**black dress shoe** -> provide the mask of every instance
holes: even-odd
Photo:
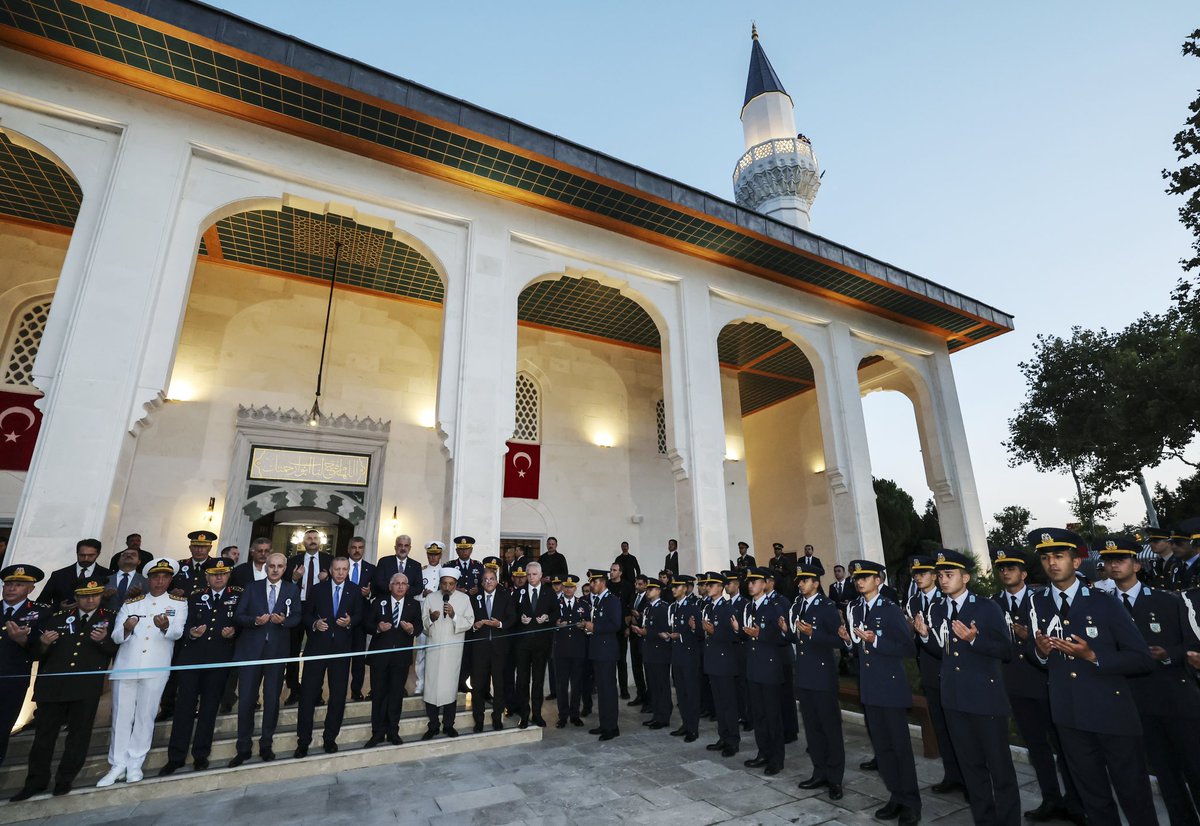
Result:
[[[1032,810],[1023,813],[1023,817],[1028,820],[1035,822],[1046,822],[1056,818],[1059,806],[1044,800],[1039,806]]]
[[[203,771],[209,769],[209,760],[206,758],[193,758],[193,771]]]
[[[881,820],[889,820],[898,818],[902,808],[898,803],[890,802],[874,812],[874,817]]]
[[[233,708],[232,704],[222,703],[219,707],[219,713],[224,714],[228,714],[232,712]]]
[[[421,741],[427,741],[433,739],[438,733],[438,729],[434,728],[429,728],[421,737]]]
[[[758,768],[767,765],[768,761],[765,757],[758,756],[744,761],[744,766],[751,768]]]
[[[479,734],[477,733],[482,733],[484,729],[484,725],[482,721],[479,721],[474,724],[473,728],[473,732]]]
[[[517,727],[523,730],[528,728],[529,724],[529,720],[523,717],[520,720]]]
[[[734,756],[738,753],[738,749],[731,746],[727,746],[722,750],[721,755],[722,757],[726,758]]]
[[[668,727],[669,724],[660,722],[651,721],[646,724],[649,729],[656,730]]]
[[[570,721],[572,725],[578,727],[582,727],[584,724],[581,718],[577,717],[571,717]]]
[[[830,800],[840,800],[845,796],[841,784],[829,784],[828,793]]]
[[[324,744],[323,749],[326,754],[334,754],[338,752],[338,745],[334,742],[329,742]]]
[[[602,734],[598,739],[599,742],[609,741],[619,736],[619,733],[614,731],[609,731]]]
[[[298,692],[294,691],[290,691],[288,695],[284,701],[284,706],[289,706],[297,704],[299,698],[298,696]]]
[[[23,787],[19,792],[10,798],[10,802],[21,802],[45,791],[45,787],[39,788]]]
[[[627,690],[620,692],[620,699],[629,700],[630,696]]]
[[[71,783],[60,782],[55,784],[52,794],[54,796],[63,796],[69,794],[72,789]]]
[[[364,744],[363,748],[366,749],[377,747],[382,743],[384,738],[380,735],[373,734]]]
[[[453,738],[458,736],[457,730],[452,726],[443,728],[443,733],[447,736]]]
[[[567,718],[559,718],[554,727],[561,729],[566,727],[567,723]]]
[[[165,777],[170,775],[179,769],[183,767],[184,763],[180,761],[168,761],[158,772],[158,777]]]
[[[688,733],[686,729],[682,727],[682,726],[670,732],[670,736],[683,736]]]
[[[781,769],[780,767],[767,767],[764,771],[764,775],[769,776],[774,776],[780,773]]]
[[[351,695],[351,700],[355,702],[361,702],[365,700],[364,695],[360,692],[356,692]]]
[[[1064,806],[1057,809],[1057,814],[1060,819],[1065,820],[1072,823],[1076,826],[1087,826],[1087,822],[1086,815],[1081,811],[1073,811]]]
[[[276,756],[273,750],[268,749],[266,750],[260,750],[260,758],[265,762],[269,762],[275,760]]]
[[[947,794],[956,791],[961,791],[963,788],[962,784],[948,779],[944,779],[938,783],[934,784],[930,787],[931,791],[940,794]]]
[[[866,771],[876,771],[878,768],[877,758],[873,757],[868,760],[859,764],[859,769]]]
[[[605,730],[599,727],[589,729],[589,734],[596,735],[604,734]]]
[[[308,753],[308,746],[298,746],[293,753],[293,759],[301,759],[307,757]]]
[[[172,719],[173,715],[173,711],[163,709],[158,712],[155,718],[155,722],[164,722]]]
[[[228,768],[235,768],[245,763],[250,756],[248,753],[239,753],[228,763]]]
[[[747,720],[742,723],[742,731],[749,732],[753,730],[753,724]]]
[[[639,695],[639,696],[634,697],[631,701],[627,703],[627,706],[632,707],[640,706],[645,704],[644,698]]]
[[[811,789],[822,788],[829,785],[828,781],[822,778],[811,777],[798,783],[798,787],[801,789]]]
[[[688,732],[684,737],[684,743],[690,743],[696,741],[698,738],[698,734],[693,732]]]
[[[404,741],[398,734],[389,734],[387,737],[388,743],[392,745],[402,745]]]
[[[586,717],[591,715],[594,709],[590,706],[585,705],[582,709],[580,715],[582,717]]]
[[[725,744],[721,741],[717,741],[717,742],[706,745],[706,750],[711,751],[721,751],[726,748]]]
[[[495,731],[500,731],[504,729],[504,724],[500,718],[495,718],[492,723],[492,729]]]
[[[920,813],[908,807],[901,807],[899,818],[899,823],[902,826],[914,826],[920,822]]]
[[[545,719],[539,716],[532,718],[532,723],[536,726],[543,728],[547,726]]]
[[[326,700],[322,697],[318,697],[314,704],[317,707],[322,707],[326,705]]]

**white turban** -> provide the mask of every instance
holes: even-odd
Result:
[[[457,581],[461,578],[461,571],[456,567],[443,567],[439,573],[439,578],[452,578]]]

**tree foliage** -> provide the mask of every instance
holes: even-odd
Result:
[[[905,570],[908,557],[919,550],[922,522],[915,509],[913,498],[892,480],[875,478],[873,482],[884,553],[884,560],[889,572],[889,581],[896,582],[898,573]]]
[[[1200,514],[1200,472],[1180,480],[1173,489],[1169,489],[1160,484],[1156,485],[1153,500],[1162,525],[1172,526],[1183,520]]]
[[[924,512],[921,516],[921,526],[919,536],[920,543],[923,549],[933,549],[942,547],[942,542],[939,517],[935,501],[931,498],[926,501]]]
[[[993,520],[998,524],[988,532],[987,541],[989,549],[1021,547],[1024,543],[1024,539],[1033,516],[1028,509],[1018,505],[1009,505],[993,515]]]
[[[1168,182],[1167,192],[1185,197],[1184,203],[1179,209],[1180,222],[1191,231],[1196,239],[1193,243],[1193,256],[1180,260],[1185,270],[1189,271],[1200,268],[1200,163],[1192,160],[1200,155],[1200,96],[1189,105],[1189,115],[1182,130],[1175,135],[1174,144],[1178,161],[1182,164],[1177,170],[1164,170],[1162,174]],[[1200,57],[1200,28],[1186,38],[1182,46],[1183,56]]]

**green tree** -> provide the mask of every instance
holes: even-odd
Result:
[[[931,498],[926,501],[924,512],[921,516],[921,526],[919,538],[922,549],[932,549],[942,547],[942,542],[938,512],[935,501]]]
[[[1173,489],[1168,489],[1160,484],[1155,486],[1154,503],[1162,525],[1172,526],[1183,520],[1200,514],[1200,472],[1180,480]]]
[[[997,525],[988,532],[987,541],[989,549],[1020,547],[1024,545],[1024,539],[1033,516],[1028,509],[1018,505],[1009,505],[991,516]]]
[[[1200,268],[1200,162],[1192,160],[1200,156],[1200,96],[1189,104],[1189,115],[1182,130],[1175,135],[1174,144],[1178,161],[1183,165],[1175,170],[1163,170],[1163,176],[1168,182],[1167,193],[1183,196],[1185,200],[1179,211],[1180,222],[1191,231],[1195,237],[1192,247],[1194,254],[1189,258],[1182,259],[1181,263],[1187,271]],[[1196,29],[1186,38],[1182,46],[1182,55],[1200,58],[1200,29]]]
[[[889,582],[896,582],[898,573],[905,570],[907,558],[920,549],[921,519],[915,510],[913,498],[892,480],[875,478],[873,482],[884,552],[884,560],[889,572]]]

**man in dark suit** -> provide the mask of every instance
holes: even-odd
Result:
[[[371,650],[380,652],[371,657],[371,672],[372,734],[363,748],[373,748],[385,740],[394,745],[403,744],[398,729],[406,693],[406,683],[413,656],[412,646],[421,627],[421,604],[410,592],[409,578],[402,572],[392,574],[388,595],[376,600],[373,607],[368,605],[372,618],[367,624],[371,634]]]
[[[229,585],[245,590],[254,582],[266,578],[266,561],[271,552],[271,540],[266,537],[258,537],[251,542],[247,562],[236,565],[230,578]]]
[[[897,819],[906,826],[920,822],[921,802],[906,714],[913,703],[904,661],[915,656],[915,643],[912,631],[899,605],[881,593],[884,565],[871,560],[856,560],[850,564],[850,572],[860,597],[851,606],[849,627],[841,626],[838,632],[845,646],[855,648],[858,656],[860,696],[879,772],[889,793],[889,802],[873,814],[880,819]]]
[[[1075,576],[1079,565],[1078,550],[1087,547],[1078,535],[1062,529],[1041,527],[1028,534],[1051,584],[1046,591],[1032,597],[1029,652],[1048,668],[1051,711],[1072,778],[1078,788],[1089,825],[1106,826],[1120,822],[1111,787],[1117,787],[1117,801],[1130,826],[1157,824],[1149,781],[1140,721],[1129,678],[1150,673],[1155,663],[1144,638],[1120,602],[1107,593],[1087,587]]]
[[[333,558],[331,554],[321,551],[322,539],[319,531],[311,529],[304,533],[302,540],[304,551],[289,558],[285,578],[299,588],[301,603],[306,607],[311,602],[315,586],[328,578],[328,571]],[[285,682],[289,691],[284,705],[296,704],[300,695],[300,665],[299,658],[306,639],[311,637],[308,624],[298,623],[291,631],[290,645],[288,655],[294,659],[286,665]]]
[[[702,654],[704,677],[710,683],[717,724],[718,739],[705,747],[710,751],[720,751],[723,757],[730,757],[738,752],[740,745],[737,698],[737,680],[741,667],[740,647],[742,643],[740,635],[734,631],[730,621],[736,614],[733,603],[725,594],[725,576],[720,572],[707,572],[702,580],[710,600],[701,610],[701,625],[705,638]]]
[[[837,630],[843,620],[835,602],[819,593],[820,568],[801,564],[797,573],[799,595],[787,618],[787,637],[795,647],[795,687],[806,738],[806,750],[813,764],[813,775],[798,784],[801,789],[827,788],[831,800],[842,799],[845,756],[841,716],[838,700],[838,671],[835,650],[843,648]]]
[[[146,591],[149,584],[139,570],[139,553],[137,549],[127,548],[116,557],[116,566],[105,580],[105,590],[102,601],[102,606],[115,615],[125,601],[133,598]]]
[[[4,762],[11,730],[20,714],[29,684],[32,664],[35,659],[38,628],[53,612],[49,606],[33,602],[28,599],[36,584],[44,578],[44,573],[34,566],[20,564],[9,566],[0,571],[0,578],[3,582],[3,602],[0,606],[0,766]]]
[[[362,624],[366,602],[359,586],[349,582],[349,559],[335,556],[329,568],[329,578],[313,587],[311,597],[304,605],[304,622],[308,635],[305,653],[318,658],[305,663],[297,727],[297,747],[293,755],[296,759],[306,757],[311,740],[315,708],[325,682],[328,677],[329,695],[323,730],[323,749],[328,755],[338,751],[336,740],[344,717],[350,666],[349,658],[320,659],[324,655],[348,653],[352,652],[356,626]]]
[[[544,580],[548,582],[556,576],[560,581],[568,575],[568,564],[563,554],[558,551],[558,539],[552,536],[546,539],[546,549],[537,560],[541,566]]]
[[[51,573],[37,601],[50,606],[56,611],[74,606],[75,588],[80,579],[94,580],[103,584],[111,571],[96,563],[103,545],[98,539],[83,539],[76,543],[76,563],[57,569]]]
[[[499,561],[495,559],[495,564],[486,566],[481,585],[481,592],[471,600],[475,618],[472,630],[467,633],[468,644],[474,649],[471,658],[472,707],[475,733],[483,732],[486,697],[490,694],[492,701],[492,729],[498,731],[503,729],[504,681],[509,645],[508,634],[517,624],[517,612],[512,597],[506,589],[498,588]]]
[[[617,716],[617,703],[616,662],[618,653],[617,634],[621,628],[623,614],[619,599],[607,590],[607,570],[589,569],[588,576],[593,598],[590,619],[584,623],[584,630],[590,634],[588,650],[588,657],[592,666],[597,695],[599,725],[588,732],[599,736],[599,741],[607,741],[619,736]]]
[[[127,536],[125,542],[125,548],[112,555],[106,567],[111,571],[116,571],[118,567],[118,560],[120,556],[125,550],[130,549],[137,551],[139,561],[136,569],[141,570],[148,563],[154,560],[154,556],[149,552],[142,549],[142,538],[140,534],[134,533]]]
[[[354,536],[348,544],[349,575],[348,582],[359,587],[361,595],[367,604],[364,608],[364,621],[355,626],[352,651],[365,651],[367,647],[372,604],[375,597],[373,591],[376,566],[364,559],[366,542],[364,537]],[[365,675],[367,657],[358,656],[351,659],[350,678],[350,687],[351,699],[357,702],[365,699],[362,693]]]
[[[1155,662],[1153,670],[1147,675],[1129,678],[1141,719],[1150,771],[1155,775],[1171,823],[1200,823],[1200,754],[1195,745],[1195,732],[1200,730],[1200,686],[1187,669],[1185,650],[1191,636],[1186,610],[1180,596],[1144,585],[1139,580],[1141,563],[1137,556],[1141,549],[1139,543],[1128,537],[1109,537],[1100,543],[1100,555],[1117,588],[1113,594],[1129,614],[1147,642]]]
[[[945,548],[936,553],[935,570],[943,599],[931,605],[927,614],[914,613],[914,628],[923,646],[940,664],[942,702],[975,823],[1019,826],[1021,819],[1019,791],[1008,740],[1009,705],[1003,684],[1002,664],[1012,658],[1011,638],[1003,613],[991,599],[978,598],[966,590],[975,564],[969,556]]]
[[[765,775],[774,776],[782,770],[784,758],[784,742],[782,710],[783,683],[788,665],[783,650],[788,643],[779,627],[778,619],[787,614],[787,607],[779,600],[769,599],[766,580],[773,574],[768,567],[756,567],[747,570],[746,579],[750,599],[740,616],[731,618],[734,627],[742,636],[746,651],[746,673],[749,709],[753,720],[757,753],[743,764],[750,768],[764,768]]]
[[[288,657],[291,631],[302,622],[301,592],[294,583],[283,581],[288,559],[281,553],[272,553],[267,560],[267,578],[253,583],[242,594],[235,612],[234,621],[239,629],[234,654],[236,661],[247,662]],[[261,757],[266,761],[274,760],[273,737],[277,725],[281,684],[284,668],[282,664],[246,665],[239,667],[237,752],[228,767],[238,767],[250,757],[256,706],[261,682],[262,688],[262,726],[259,744]]]
[[[515,634],[516,678],[517,705],[520,717],[519,728],[527,728],[530,722],[540,727],[546,726],[542,713],[546,669],[554,636],[547,629],[554,629],[558,615],[557,597],[552,588],[543,578],[540,564],[535,561],[526,570],[528,585],[517,593]]]
[[[409,593],[415,597],[421,595],[423,590],[422,565],[410,557],[412,541],[408,535],[399,535],[394,542],[394,554],[377,560],[372,581],[373,596],[377,599],[383,598],[389,595],[391,578],[396,572],[405,573],[409,580]]]
[[[77,582],[71,598],[72,607],[53,614],[40,624],[34,650],[40,662],[33,698],[37,705],[34,739],[28,756],[28,774],[20,791],[11,799],[15,802],[25,800],[49,787],[51,762],[59,732],[66,725],[67,733],[52,792],[57,796],[68,794],[87,757],[97,709],[108,667],[118,648],[111,638],[113,616],[100,607],[104,586],[95,578]]]
[[[669,570],[674,574],[678,574],[680,570],[678,551],[678,542],[674,539],[668,539],[668,548],[663,567],[665,570]]]
[[[555,622],[558,630],[554,633],[553,656],[556,662],[556,682],[555,691],[558,713],[557,728],[564,728],[569,720],[573,725],[582,727],[583,723],[580,714],[580,698],[584,663],[587,658],[588,639],[580,624],[589,617],[590,602],[585,597],[577,596],[578,577],[568,574],[563,581]]]
[[[1040,805],[1024,814],[1024,818],[1038,823],[1061,818],[1081,825],[1084,821],[1082,804],[1066,766],[1050,712],[1047,673],[1028,651],[1031,603],[1034,590],[1027,586],[1027,562],[1023,553],[1016,549],[998,549],[992,553],[992,567],[1003,589],[993,598],[1007,615],[1013,634],[1013,655],[1004,667],[1004,683],[1015,723],[1027,750],[1042,796]],[[1062,774],[1062,788],[1059,784],[1058,774]]]

